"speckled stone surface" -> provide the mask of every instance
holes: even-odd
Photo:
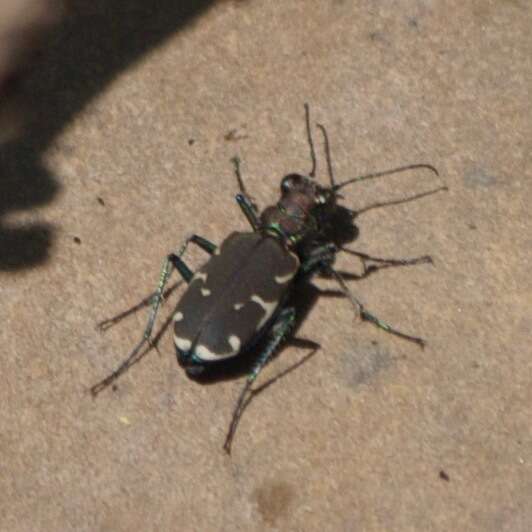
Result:
[[[532,412],[531,285],[532,10],[527,0],[378,1],[319,0],[188,2],[93,2],[89,8],[73,9],[26,84],[34,123],[25,137],[0,149],[0,332],[2,385],[0,389],[0,530],[359,531],[530,531],[532,520]],[[133,315],[102,335],[94,325],[141,300],[156,286],[162,259],[191,230],[218,242],[232,230],[245,230],[246,222],[232,199],[236,186],[229,158],[238,153],[248,187],[262,207],[276,199],[280,177],[290,171],[309,171],[302,103],[310,102],[314,120],[327,125],[337,179],[411,163],[428,162],[440,169],[440,180],[428,172],[410,172],[346,188],[344,204],[358,210],[371,203],[403,198],[447,183],[450,192],[363,213],[356,219],[359,235],[350,247],[385,258],[432,254],[435,265],[388,269],[349,285],[373,312],[397,327],[428,339],[424,352],[357,319],[346,300],[324,296],[313,304],[296,335],[321,343],[320,352],[255,398],[242,419],[230,458],[221,449],[242,379],[202,385],[187,379],[176,363],[171,334],[116,384],[93,401],[88,388],[117,366],[142,333],[147,312]],[[262,383],[304,357],[306,350],[287,345],[259,379]],[[338,269],[361,271],[354,257],[340,255]],[[160,323],[171,313],[177,292],[163,306]],[[325,162],[319,149],[319,177],[326,179]],[[199,265],[203,256],[192,250],[189,263]],[[316,280],[318,287],[334,289],[333,281]]]

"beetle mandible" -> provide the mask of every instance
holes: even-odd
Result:
[[[260,212],[247,192],[240,171],[239,158],[233,158],[239,191],[235,199],[252,228],[251,232],[233,232],[218,246],[196,234],[189,235],[177,252],[169,255],[164,262],[157,290],[150,299],[151,307],[148,323],[141,340],[122,364],[106,378],[90,389],[94,397],[137,361],[141,350],[147,344],[152,345],[151,335],[167,282],[173,270],[177,270],[188,285],[173,313],[175,343],[178,361],[190,377],[196,377],[207,369],[239,356],[252,357],[253,364],[236,404],[223,448],[229,453],[236,428],[252,386],[263,367],[268,363],[295,323],[296,313],[294,306],[287,302],[297,283],[318,273],[334,278],[362,318],[386,331],[423,346],[423,339],[400,332],[369,312],[348,288],[341,274],[332,267],[336,256],[341,249],[332,242],[325,229],[338,209],[339,190],[352,183],[408,170],[424,168],[439,174],[430,164],[415,164],[356,177],[336,184],[333,174],[327,134],[322,124],[316,124],[323,134],[330,184],[324,187],[315,181],[316,159],[310,125],[309,106],[305,104],[306,129],[312,163],[311,171],[306,175],[291,173],[281,180],[279,201]],[[194,273],[182,259],[189,243],[195,244],[211,256],[209,260]],[[404,260],[382,259],[345,249],[364,260],[375,261],[385,267],[432,262],[428,256]],[[419,197],[446,189],[441,187],[413,197]],[[256,354],[254,348],[260,343],[262,347]]]

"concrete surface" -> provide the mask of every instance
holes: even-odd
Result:
[[[1,295],[0,530],[359,531],[532,531],[532,381],[530,256],[532,24],[531,4],[525,0],[284,1],[160,2],[150,8],[139,2],[96,2],[74,11],[25,86],[33,101],[34,124],[27,136],[2,148],[0,214]],[[290,171],[308,171],[309,160],[303,125],[303,102],[311,103],[313,119],[328,126],[337,179],[414,162],[435,164],[451,191],[402,205],[372,210],[356,218],[360,236],[350,247],[380,256],[407,257],[431,253],[436,265],[386,270],[349,285],[371,310],[398,327],[428,339],[425,351],[358,321],[345,300],[325,296],[313,305],[297,334],[322,344],[318,354],[256,397],[244,415],[229,458],[221,448],[242,379],[203,386],[187,379],[176,363],[171,334],[116,384],[93,401],[87,390],[121,361],[143,329],[147,312],[139,312],[102,335],[94,324],[136,303],[155,287],[162,257],[193,230],[218,242],[230,231],[247,227],[232,198],[236,188],[229,159],[239,153],[249,189],[262,206],[275,200],[281,175]],[[360,184],[345,191],[345,204],[357,209],[374,202],[402,198],[440,185],[434,175],[420,171]],[[289,345],[260,377],[262,383],[302,358],[306,351]],[[361,271],[356,259],[342,255],[338,268]],[[178,297],[175,293],[163,309],[161,323]],[[325,163],[320,149],[319,178],[325,179]],[[334,288],[332,281],[316,280],[320,288]],[[198,265],[202,255],[192,251],[190,263]]]

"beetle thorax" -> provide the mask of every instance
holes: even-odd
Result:
[[[287,247],[292,247],[300,242],[310,234],[318,229],[319,210],[330,205],[334,205],[335,199],[334,191],[321,187],[310,177],[297,174],[289,174],[281,180],[281,198],[277,205],[266,208],[261,215],[262,230],[266,233],[281,239]]]
[[[270,206],[263,211],[261,218],[263,228],[268,232],[276,233],[284,239],[287,244],[296,243],[307,234],[308,231],[315,228],[316,223],[311,211],[315,205],[314,200],[310,196],[300,192],[295,191],[285,194],[275,206]]]

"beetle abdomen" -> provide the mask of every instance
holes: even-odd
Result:
[[[195,275],[179,303],[174,314],[176,347],[182,352],[194,353],[195,357],[203,361],[217,361],[234,356],[242,350],[270,320],[290,289],[291,283],[299,268],[299,261],[296,255],[288,251],[273,237],[265,237],[259,233],[238,233],[234,232],[223,242],[219,250]]]

